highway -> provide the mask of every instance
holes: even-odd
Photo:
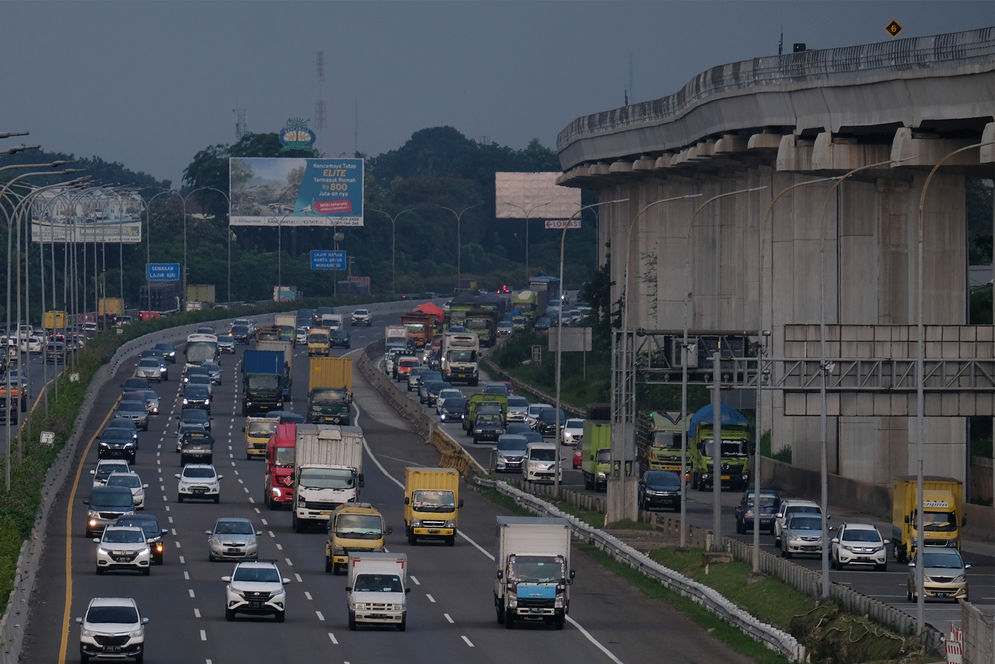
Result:
[[[377,504],[395,531],[387,539],[389,550],[408,553],[413,588],[409,596],[407,632],[373,629],[347,630],[343,577],[324,574],[324,532],[293,534],[288,511],[268,511],[262,504],[263,464],[245,459],[237,379],[242,346],[235,355],[222,355],[223,384],[214,388],[215,465],[223,476],[221,503],[176,502],[176,478],[180,468],[174,434],[179,370],[159,388],[163,411],[141,435],[136,469],[148,485],[146,511],[157,515],[168,531],[164,564],[146,577],[126,572],[96,576],[94,544],[83,536],[84,503],[91,484],[89,472],[97,460],[92,438],[114,407],[123,373],[112,378],[89,419],[76,471],[70,474],[51,515],[22,655],[23,661],[78,661],[78,628],[72,620],[82,614],[90,596],[133,596],[150,622],[146,629],[147,662],[255,662],[300,659],[336,662],[429,662],[471,660],[483,662],[650,662],[666,651],[674,662],[748,662],[667,606],[647,599],[582,554],[574,554],[575,579],[568,627],[562,631],[523,627],[511,633],[496,623],[492,600],[494,523],[501,509],[464,486],[457,546],[406,545],[401,515],[402,493],[399,480],[406,465],[437,465],[438,452],[409,430],[354,371],[357,423],[363,427],[368,444],[362,500]],[[222,576],[231,572],[232,563],[208,563],[205,531],[220,516],[248,516],[261,532],[260,557],[277,561],[283,575],[289,577],[287,622],[241,616],[233,623],[224,621]],[[295,354],[294,386],[295,410],[304,411],[307,351],[300,347]],[[361,347],[383,334],[383,319],[370,329],[352,329],[354,358]]]

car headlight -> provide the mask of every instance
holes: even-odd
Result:
[[[150,555],[151,553],[151,549],[147,546],[139,552],[139,555],[145,556],[146,555]]]
[[[282,496],[282,490],[278,487],[273,487],[271,488],[271,492],[273,497],[278,498]]]
[[[597,477],[599,480],[603,480],[607,478],[607,474],[602,471],[597,472]]]
[[[559,593],[554,600],[554,608],[564,608],[564,597]]]
[[[183,400],[183,404],[185,407],[189,403],[187,398],[184,398]]]
[[[101,546],[97,549],[98,556],[99,555],[109,555],[109,551],[105,548]]]
[[[456,526],[456,520],[454,519],[450,519],[445,521],[445,527],[450,528],[455,528]]]
[[[95,636],[95,631],[84,628],[81,628],[81,636],[87,638],[91,638]]]
[[[355,610],[360,611],[364,611],[367,609],[366,604],[361,602],[357,602],[355,605]]]
[[[966,575],[963,574],[956,576],[953,580],[954,583],[965,583],[966,581]]]
[[[205,399],[204,403],[205,405],[205,406],[210,404],[210,399]]]

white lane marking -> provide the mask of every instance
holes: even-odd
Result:
[[[198,608],[194,608],[194,612],[195,618],[201,618],[201,616],[200,612]]]
[[[180,547],[181,549],[181,543],[178,541],[176,541],[175,544],[175,548],[179,549]],[[174,536],[175,534],[175,528],[174,530]]]
[[[165,507],[164,505],[164,510],[168,512],[169,510],[170,512],[170,508],[167,504]]]
[[[249,491],[248,487],[243,486],[243,490],[245,493],[249,493]],[[239,479],[239,482],[241,482],[241,479]]]
[[[285,562],[286,562],[288,566],[292,567],[293,565],[293,563],[290,558],[285,558]]]
[[[203,630],[200,630],[200,635],[201,641],[206,641],[207,639],[206,630],[201,629]]]
[[[468,647],[472,648],[476,647],[474,645],[466,635],[461,635],[462,640],[466,643]]]
[[[170,524],[174,523],[174,520],[172,516],[171,515],[167,517],[168,521]]]
[[[426,597],[430,603],[436,603],[436,601],[432,595],[427,593],[426,592]]]
[[[240,484],[244,484],[244,482],[242,478],[240,477],[238,477],[237,480]]]
[[[294,573],[295,579],[298,583],[302,583],[303,581],[302,577],[301,576],[299,573]]]
[[[454,620],[452,618],[448,613],[443,613],[444,617],[450,624],[454,624]]]
[[[281,551],[283,550],[283,548],[281,544],[279,543],[275,543],[276,548]]]
[[[421,585],[419,580],[413,575],[411,575],[410,578],[413,584],[417,585]]]
[[[190,580],[190,576],[188,571],[184,570],[183,573],[184,576],[184,580],[188,581]]]
[[[316,610],[315,613],[319,621],[324,622],[324,618],[323,614],[319,611]]]
[[[193,589],[192,588],[187,590],[190,598],[195,598],[195,594]]]
[[[305,591],[304,594],[307,600],[312,601],[313,598],[312,598],[311,594],[307,591]]]
[[[253,497],[251,496],[250,495],[248,499],[250,503],[254,503],[255,502]]]
[[[275,533],[271,530],[267,530],[268,534],[271,538],[275,538]]]
[[[613,662],[617,664],[623,664],[620,660],[576,621],[567,614],[566,621],[578,629],[590,643],[600,650]],[[389,474],[374,454],[368,443],[364,437],[364,449],[382,474],[403,490],[404,484]],[[491,561],[495,560],[493,555],[461,531],[458,531],[458,535],[467,541]],[[356,426],[360,426],[359,421],[362,411],[354,400],[353,404],[357,410]],[[469,640],[463,637],[468,643]],[[415,581],[413,576],[411,581]]]
[[[333,633],[329,632],[328,635],[333,645],[339,645],[339,644],[336,638]],[[348,661],[343,664],[349,664]]]
[[[180,564],[185,564],[185,559],[183,555],[179,556],[179,560]]]
[[[171,528],[172,533],[171,533],[174,537],[177,536],[176,530],[174,526],[173,528]],[[170,521],[171,524],[172,522],[172,517],[169,517]]]
[[[239,471],[237,469],[233,469],[233,472],[237,475],[239,475]]]

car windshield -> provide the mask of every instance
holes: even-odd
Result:
[[[251,523],[247,521],[238,519],[240,520],[219,520],[216,525],[214,530],[215,534],[230,534],[251,535],[255,532]]]
[[[555,461],[556,455],[556,448],[533,448],[528,451],[529,457],[531,460],[544,461]]]
[[[805,516],[795,516],[788,521],[788,529],[797,531],[801,530],[822,532],[822,521],[821,517]]]
[[[959,569],[963,568],[963,561],[960,555],[955,551],[932,552],[928,551],[924,554],[924,566],[928,568],[936,568]]]
[[[139,622],[138,614],[135,608],[130,606],[92,606],[87,610],[86,622],[91,623],[105,623],[128,624],[134,624]]]
[[[861,528],[847,528],[845,532],[844,539],[847,541],[872,542],[882,542],[881,537],[877,530]]]
[[[514,435],[516,436],[501,436],[498,441],[497,450],[504,452],[524,452],[526,448],[526,441],[524,437]]]
[[[116,472],[127,471],[129,467],[125,464],[99,464],[94,474],[99,478],[106,480],[112,473]]]
[[[420,511],[435,512],[450,512],[454,510],[456,505],[453,492],[445,490],[417,490],[413,492],[412,503],[413,508]]]
[[[478,424],[483,425],[501,425],[501,419],[499,415],[493,414],[483,414],[478,417]]]
[[[213,468],[193,467],[185,466],[182,475],[187,478],[214,478],[216,474]]]
[[[114,525],[123,526],[127,526],[140,527],[143,531],[146,538],[156,537],[160,534],[157,520],[153,517],[129,516],[119,517]]]
[[[145,543],[145,538],[143,532],[139,530],[106,528],[102,538],[103,543]]]
[[[653,487],[662,487],[679,488],[680,484],[680,478],[677,473],[665,471],[651,471],[646,474],[646,485]]]
[[[276,374],[250,374],[246,376],[247,388],[253,390],[277,390],[280,386],[280,376]]]
[[[289,468],[293,467],[295,458],[295,447],[276,447],[276,460],[275,462],[277,467],[285,468]]]
[[[274,434],[279,423],[274,420],[267,420],[265,421],[254,421],[249,423],[247,429],[248,435],[252,437],[268,437]]]
[[[130,400],[124,400],[119,403],[118,410],[123,411],[144,411],[145,409],[144,401]]]
[[[236,570],[232,581],[253,582],[260,582],[279,583],[281,580],[277,569],[270,567],[250,567],[240,565]]]
[[[761,507],[770,507],[772,508],[776,506],[778,502],[778,497],[772,494],[760,493],[760,503]],[[749,506],[754,504],[754,496],[751,492],[746,498],[746,502]]]
[[[957,528],[956,522],[951,522],[950,514],[941,512],[931,512],[923,511],[924,530],[932,532],[954,532]]]
[[[565,562],[563,556],[511,555],[509,563],[509,579],[537,583],[550,583],[559,582],[564,579]]]
[[[131,488],[136,488],[141,487],[140,479],[137,475],[131,474],[112,473],[108,478],[107,482],[107,486],[121,486]]]
[[[203,385],[190,385],[184,390],[184,395],[189,398],[194,398],[201,399],[209,397],[209,390]]]
[[[91,507],[95,505],[102,507],[127,508],[130,510],[133,506],[133,499],[130,490],[118,488],[110,491],[103,491],[97,492],[96,488],[91,496],[90,503]]]
[[[353,588],[356,592],[391,592],[398,593],[403,592],[403,588],[399,576],[395,574],[361,574],[356,577]]]
[[[381,537],[382,533],[382,523],[380,517],[375,515],[347,514],[342,514],[335,521],[335,534],[342,536],[346,536],[377,539]]]
[[[785,518],[790,518],[791,515],[804,513],[813,514],[821,514],[821,510],[818,506],[802,505],[797,505],[793,506],[790,506],[784,510]]]
[[[161,366],[161,364],[159,360],[155,358],[145,358],[141,359],[138,366],[145,368],[157,368]]]

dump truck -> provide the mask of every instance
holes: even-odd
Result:
[[[961,528],[966,524],[963,499],[964,491],[962,482],[951,477],[923,476],[923,521],[924,546],[939,546],[961,549]],[[917,514],[918,488],[917,476],[898,476],[893,479],[893,508],[892,541],[894,554],[897,561],[904,562],[911,560],[916,550],[918,518]]]
[[[309,361],[309,379],[307,412],[306,416],[309,422],[315,424],[332,424],[349,425],[351,420],[352,386],[352,359],[343,357],[312,357]]]
[[[563,628],[569,610],[570,590],[575,574],[570,565],[571,533],[568,522],[561,518],[509,516],[497,516],[498,551],[495,557],[496,573],[494,592],[494,604],[498,623],[510,629],[518,622],[545,622],[557,629]]]
[[[370,552],[381,552],[385,550],[385,535],[393,532],[386,524],[380,511],[370,503],[348,503],[339,506],[333,511],[328,523],[325,553],[325,573],[339,574],[347,569],[348,558],[350,554]]]
[[[450,468],[407,467],[405,471],[404,504],[404,519],[407,539],[410,545],[415,546],[419,538],[443,539],[448,546],[454,546],[458,523],[458,510],[464,502],[459,497],[459,474],[457,470]]]
[[[750,478],[750,455],[751,440],[748,420],[737,410],[722,403],[720,413],[722,438],[718,453],[720,457],[718,472],[722,486],[738,489],[747,488]],[[691,482],[693,489],[704,490],[712,486],[715,474],[713,460],[716,453],[713,437],[714,425],[714,417],[713,406],[709,404],[695,412],[688,424]]]
[[[284,357],[284,372],[283,393],[284,401],[292,401],[291,389],[292,381],[293,355],[293,343],[288,341],[278,340],[280,341],[257,341],[256,346],[256,350],[261,350],[280,351]]]
[[[297,424],[294,467],[294,504],[292,518],[292,526],[296,532],[301,532],[310,525],[327,522],[333,511],[340,505],[357,501],[359,487],[363,486],[362,463],[364,440],[363,432],[359,427],[306,424]]]
[[[680,411],[674,412],[653,411],[649,413],[643,413],[640,419],[639,437],[641,445],[642,457],[645,463],[645,469],[652,470],[666,470],[681,473],[682,441],[684,427],[681,422],[681,415]],[[690,455],[688,451],[684,462],[689,466],[688,462]]]
[[[408,563],[406,554],[373,552],[350,554],[348,561],[348,577],[346,589],[349,630],[355,630],[358,624],[394,624],[399,631],[406,631],[406,595],[410,590],[407,584],[407,571]]]
[[[589,490],[601,491],[607,489],[607,482],[610,471],[611,449],[611,428],[610,423],[585,420],[582,447],[582,471],[585,487]]]
[[[281,350],[245,350],[242,365],[242,415],[244,416],[276,410],[282,410],[284,405],[284,383],[287,379],[284,354]]]
[[[401,315],[401,322],[406,330],[407,341],[410,346],[420,349],[430,342],[434,335],[437,320],[436,316],[430,313],[414,312],[410,312]]]

